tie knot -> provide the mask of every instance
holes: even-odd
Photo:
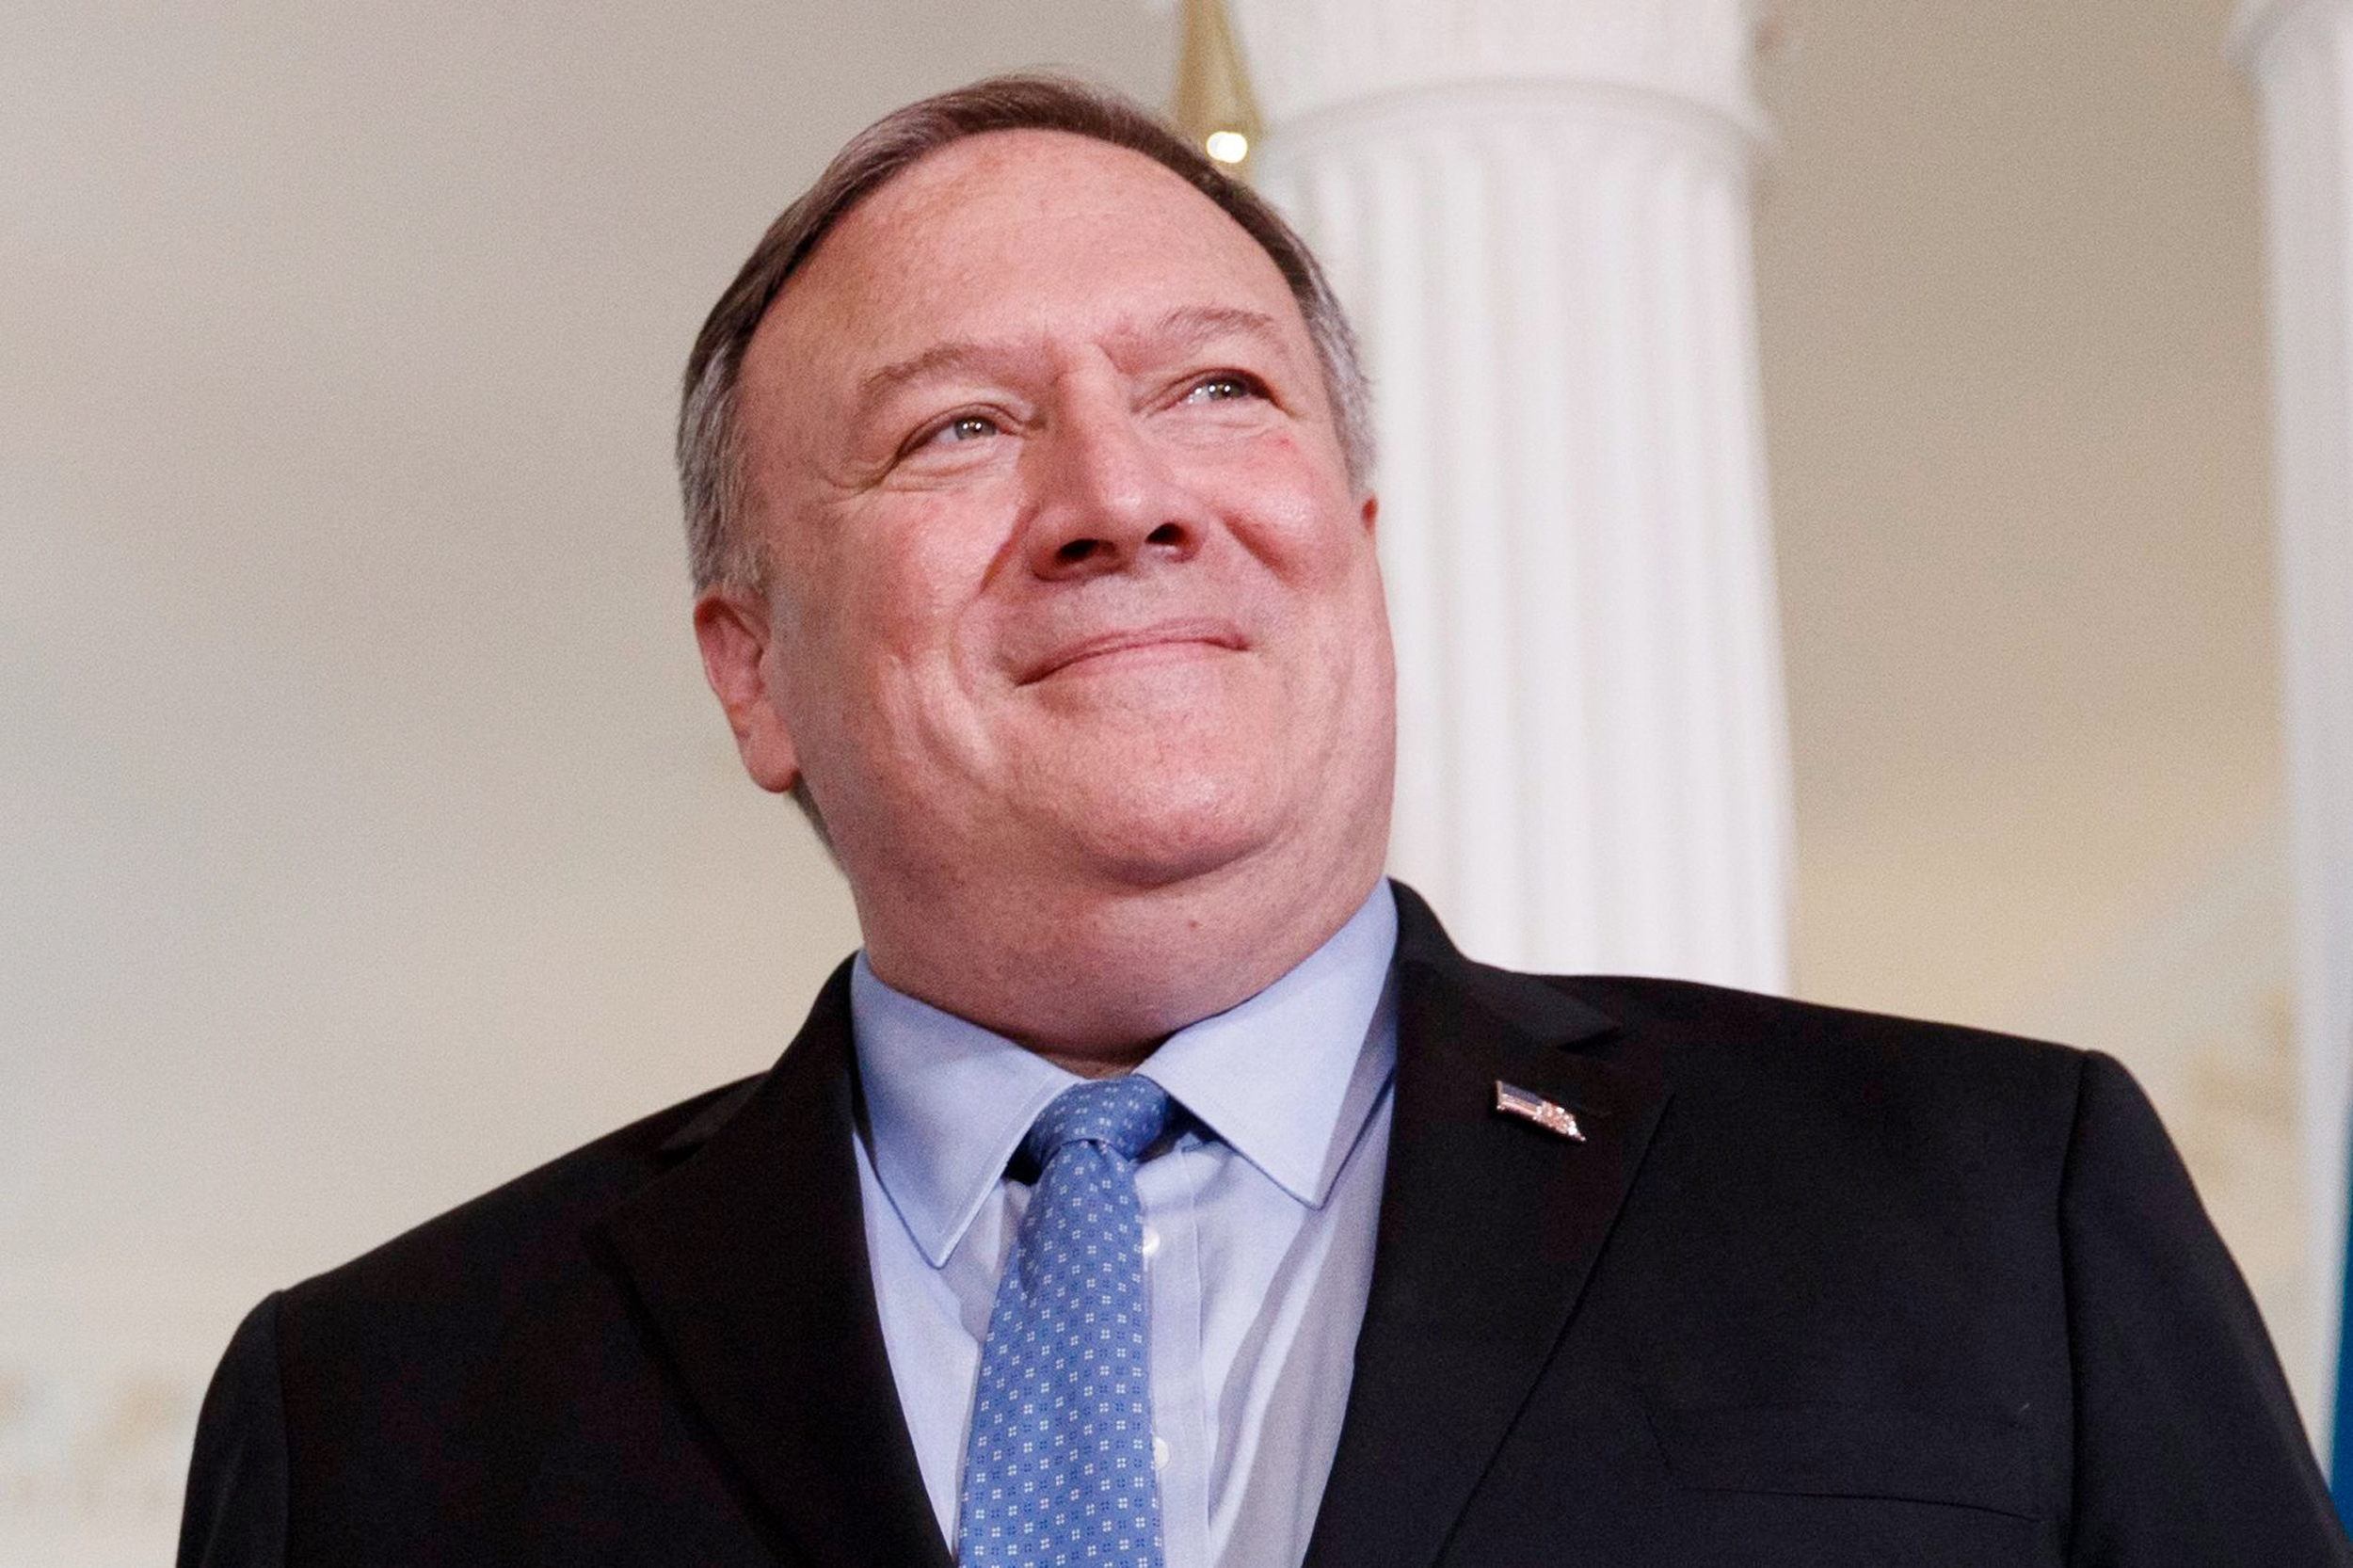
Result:
[[[1173,1108],[1167,1093],[1148,1078],[1128,1075],[1086,1081],[1063,1092],[1040,1113],[1024,1142],[1024,1149],[1041,1168],[1063,1147],[1076,1142],[1096,1142],[1131,1161],[1163,1133]]]

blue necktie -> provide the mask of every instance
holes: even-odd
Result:
[[[959,1508],[958,1560],[961,1568],[1036,1568],[1064,1564],[1102,1568],[1161,1568],[1160,1508],[1154,1468],[1140,1203],[1134,1175],[1136,1159],[1163,1130],[1171,1114],[1168,1095],[1150,1080],[1128,1076],[1084,1082],[1063,1093],[1041,1113],[1022,1146],[1041,1171],[1000,1287],[982,1356]]]

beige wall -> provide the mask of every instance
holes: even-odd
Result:
[[[2253,98],[2223,54],[2233,0],[1888,6],[1869,0],[1782,0],[1759,82],[1778,136],[1756,227],[1763,364],[1793,735],[1798,839],[1797,987],[1825,1000],[1948,1016],[2110,1049],[2149,1084],[2263,1303],[2308,1409],[2321,1382],[2333,1283],[2313,1278],[2304,1250],[2287,1029],[2289,978],[2271,535],[2260,178]]]
[[[1780,137],[1760,204],[1757,247],[1775,521],[1782,565],[1801,835],[1800,984],[1838,1000],[2026,1022],[2037,1003],[2259,833],[2280,804],[2259,184],[2252,102],[2221,52],[2232,0],[1888,6],[1868,0],[1788,0],[1761,83]]]

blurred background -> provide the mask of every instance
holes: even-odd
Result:
[[[771,1062],[856,935],[845,890],[791,808],[745,782],[695,660],[669,446],[677,375],[695,329],[760,230],[848,134],[902,102],[1000,68],[1056,63],[1167,105],[1201,10],[1121,0],[616,5],[16,3],[0,30],[0,1560],[29,1564],[159,1561],[168,1551],[196,1399],[236,1319],[256,1300],[617,1124]],[[1721,538],[1765,547],[1735,589],[1760,616],[1737,680],[1755,740],[1750,848],[1768,983],[1813,999],[2056,1037],[2116,1052],[2151,1086],[2259,1295],[2309,1413],[2326,1400],[2336,1277],[2297,1086],[2294,864],[2279,623],[2260,97],[2231,51],[2232,0],[1692,3],[1587,0],[1586,9],[1679,13],[1717,202],[1692,232],[1727,281],[1711,315],[1734,438],[1756,421]],[[1337,85],[1305,31],[1360,27],[1348,8],[1238,6],[1212,76],[1240,65],[1269,190],[1295,204],[1369,326],[1385,429],[1457,386],[1384,353],[1404,317],[1380,300],[1379,180],[1329,163]],[[1550,958],[1542,936],[1480,936],[1479,882],[1435,827],[1399,855],[1481,957]],[[1417,475],[1409,450],[1382,518],[1408,539],[1459,520],[1460,483]],[[1619,86],[1629,115],[1668,89]]]

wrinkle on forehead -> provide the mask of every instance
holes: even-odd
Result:
[[[1112,322],[1096,339],[1116,364],[1150,356],[1197,352],[1219,340],[1239,337],[1288,357],[1288,347],[1274,317],[1257,310],[1220,305],[1176,306],[1150,322]],[[964,372],[990,373],[1005,363],[1049,357],[1047,332],[1042,329],[1032,337],[1008,342],[961,338],[939,343],[866,374],[850,407],[853,422],[861,418],[902,387],[935,377],[947,378]]]

